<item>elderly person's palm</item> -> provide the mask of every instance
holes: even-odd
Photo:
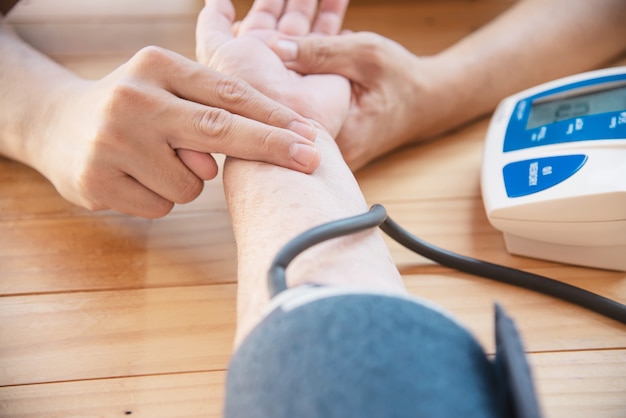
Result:
[[[261,7],[266,6],[263,11],[253,10],[239,25],[236,35],[233,30],[234,11],[230,0],[207,0],[206,5],[200,15],[197,28],[197,54],[199,61],[223,73],[234,75],[243,79],[268,96],[290,107],[304,116],[318,122],[333,135],[337,134],[346,116],[350,99],[350,86],[345,78],[334,75],[311,75],[303,76],[286,68],[282,61],[267,44],[282,34],[279,23],[281,16],[266,12],[268,9],[283,4],[284,0],[257,0]],[[290,2],[311,3],[311,0],[290,0]],[[280,14],[284,13],[285,7],[279,7]]]

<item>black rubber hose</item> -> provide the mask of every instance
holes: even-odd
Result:
[[[460,255],[432,245],[420,239],[401,227],[388,216],[384,207],[378,204],[372,206],[369,212],[356,216],[327,223],[306,231],[290,241],[281,249],[275,258],[268,274],[268,287],[272,297],[287,289],[286,278],[286,268],[295,257],[308,248],[324,241],[378,226],[393,239],[410,250],[442,265],[467,273],[542,293],[578,305],[605,316],[626,324],[626,305],[574,286],[542,276]]]

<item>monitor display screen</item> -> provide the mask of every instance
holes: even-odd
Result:
[[[626,110],[626,86],[623,85],[616,88],[606,89],[598,91],[561,98],[551,100],[544,98],[533,102],[528,119],[526,129],[532,129],[542,125],[546,125],[568,119],[596,114]]]

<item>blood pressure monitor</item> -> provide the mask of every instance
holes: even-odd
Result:
[[[503,232],[507,250],[514,254],[592,267],[626,271],[626,66],[584,73],[549,82],[504,99],[494,113],[487,133],[481,177],[482,194],[487,215],[492,225]]]

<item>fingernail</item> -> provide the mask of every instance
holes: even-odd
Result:
[[[276,42],[276,51],[278,56],[284,61],[295,61],[297,57],[298,52],[298,48],[297,43],[292,41],[288,40],[281,39]]]
[[[315,146],[301,143],[293,143],[290,147],[290,154],[294,161],[307,168],[311,166],[319,157],[317,149]]]
[[[288,129],[297,134],[303,137],[312,141],[316,139],[317,132],[314,126],[308,123],[299,121],[293,121],[288,125]]]

